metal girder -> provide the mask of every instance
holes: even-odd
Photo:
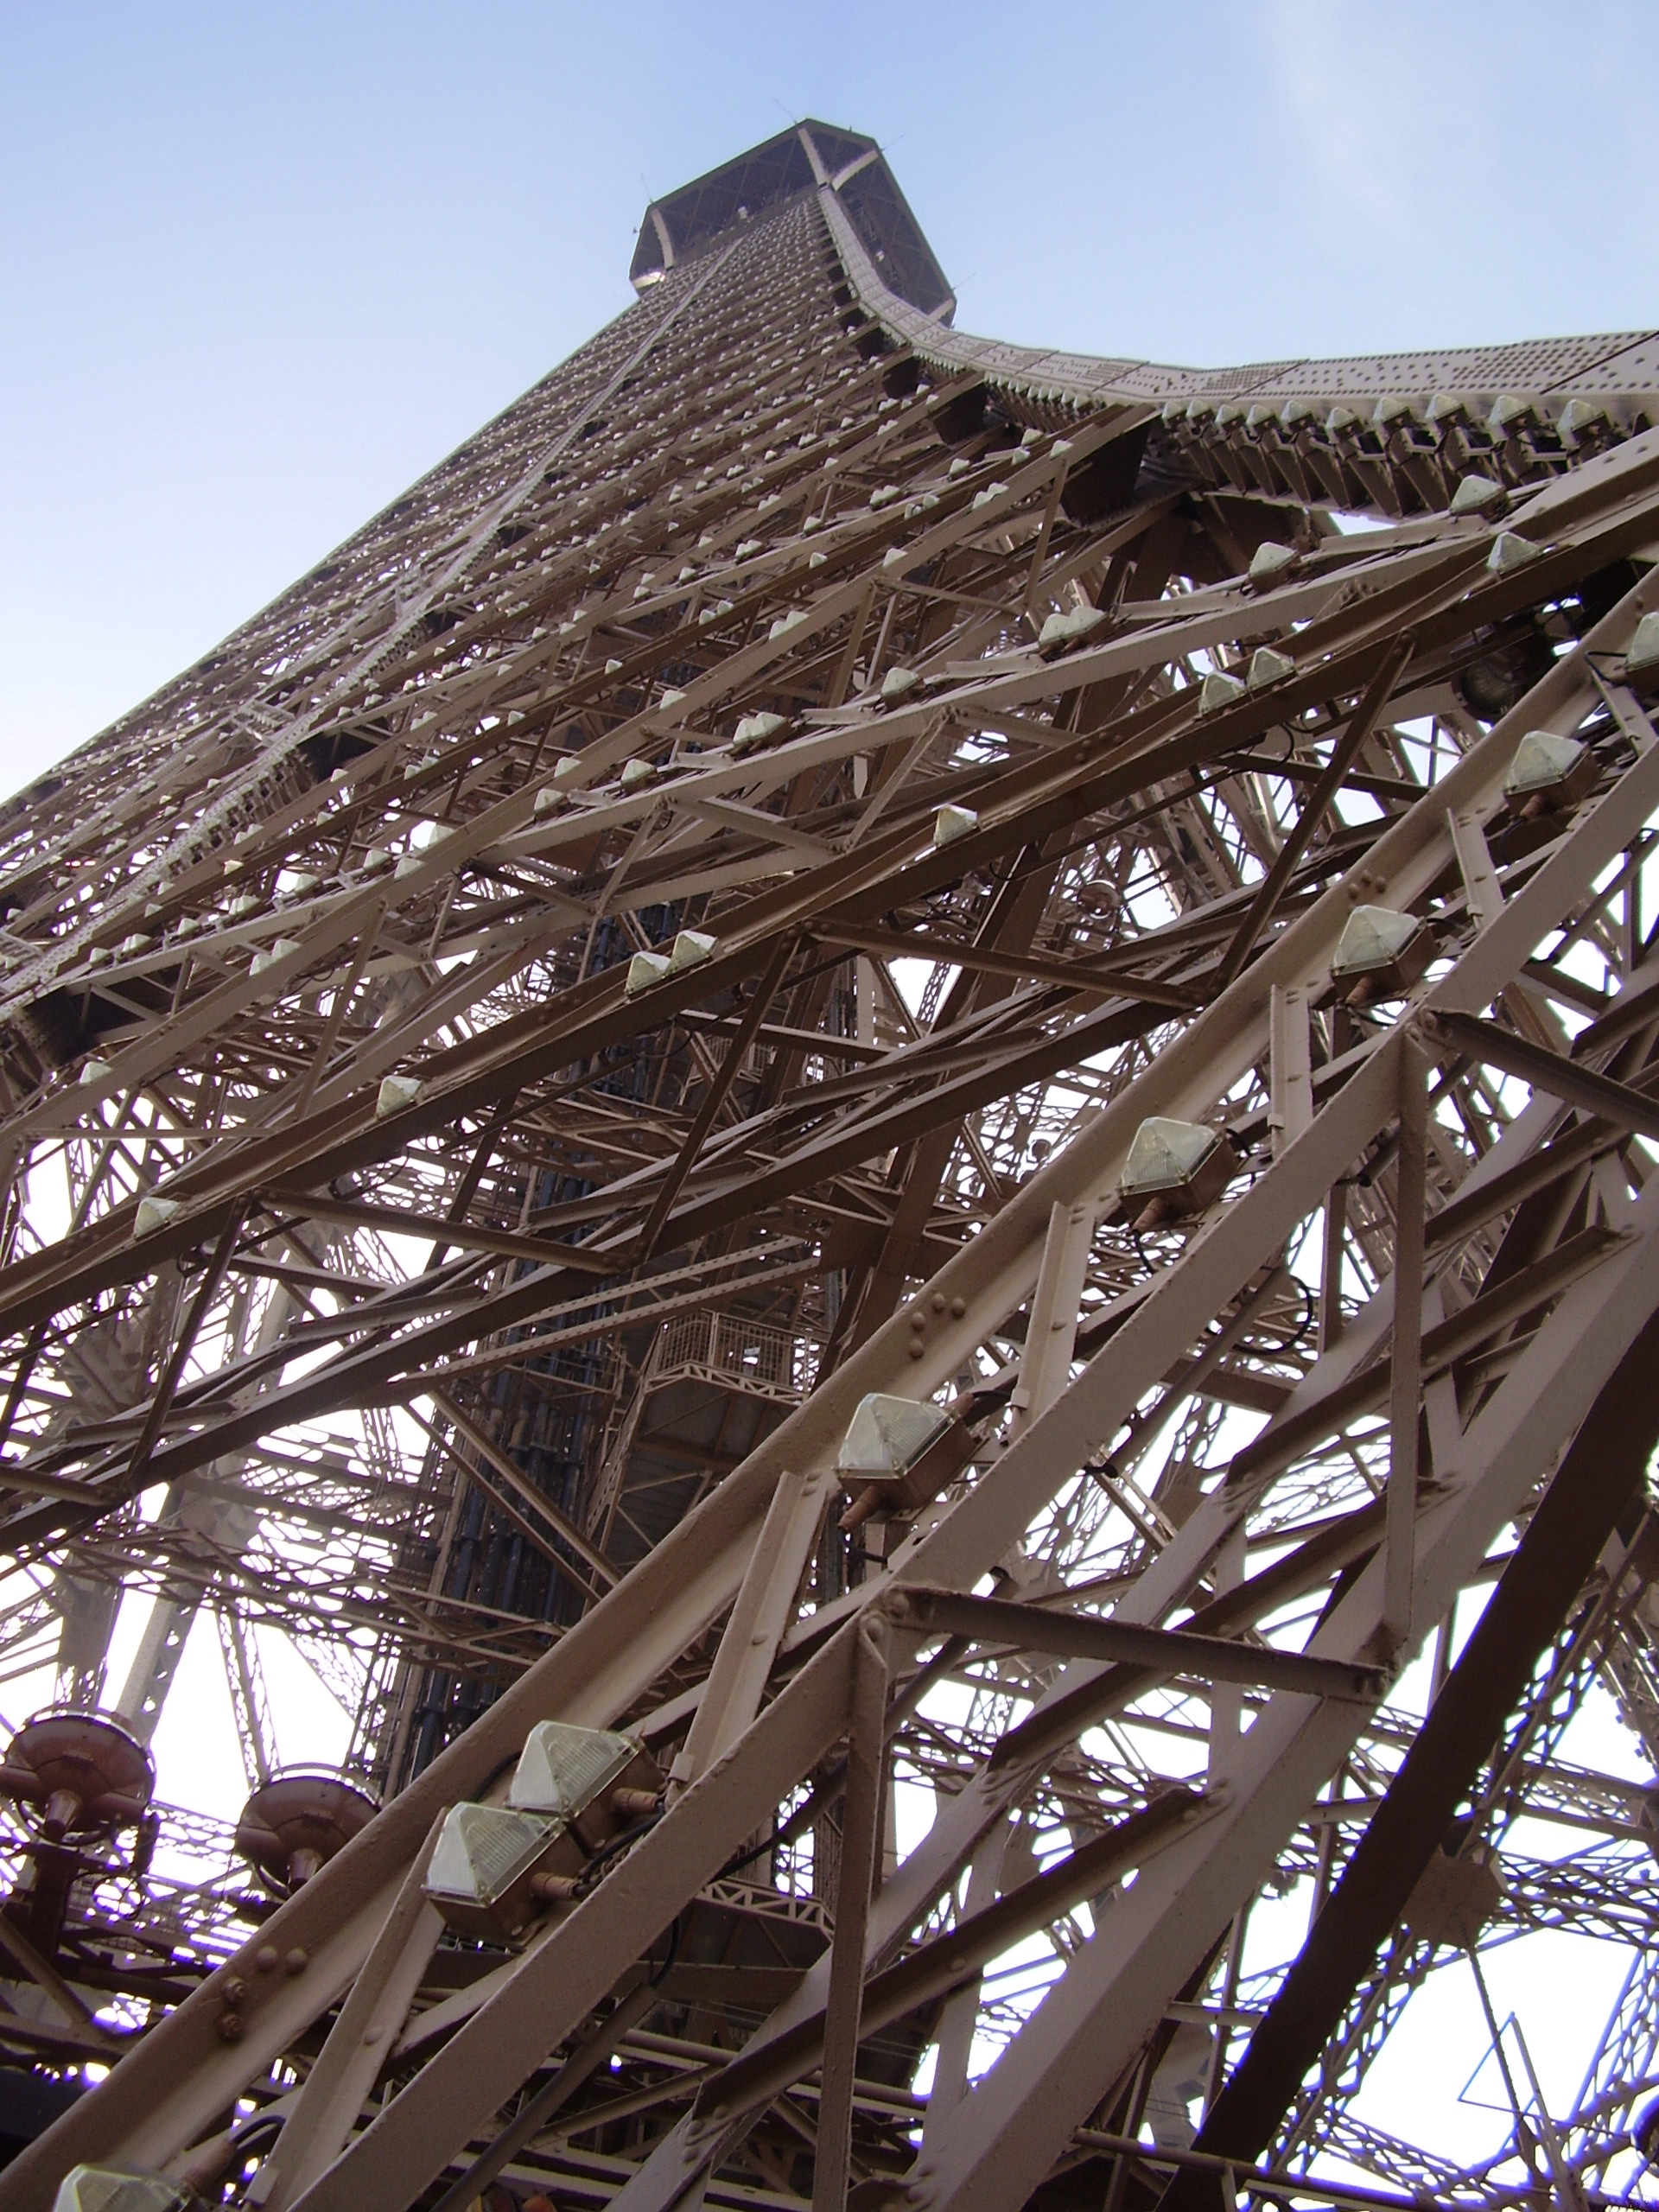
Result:
[[[1399,1918],[1432,1855],[1442,1848],[1483,1759],[1639,1486],[1659,1433],[1659,1412],[1649,1385],[1659,1321],[1650,1318],[1605,1384],[1546,1491],[1489,1602],[1263,2022],[1205,2122],[1197,2147],[1232,2156],[1255,2155],[1265,2148],[1305,2074],[1318,2057],[1356,1983]],[[1180,2177],[1165,2195],[1170,2209],[1205,2197],[1205,2184],[1195,2173]]]
[[[73,2160],[135,2161],[271,2209],[448,2205],[491,2177],[627,2211],[877,2201],[1011,2212],[1085,2164],[1122,2200],[1183,2027],[1233,2027],[1251,1901],[1266,1884],[1329,1896],[1300,1964],[1249,1989],[1264,2024],[1232,2073],[1211,2045],[1211,2120],[1182,2171],[1284,2192],[1251,2163],[1392,1925],[1408,1853],[1438,1840],[1454,1726],[1488,1745],[1599,1552],[1635,1462],[1603,1436],[1659,1310],[1649,853],[1659,785],[1637,629],[1659,610],[1659,447],[1644,336],[1541,351],[1199,373],[1037,356],[955,333],[916,304],[931,264],[879,155],[808,124],[655,211],[639,304],[253,624],[0,818],[0,1141],[8,1166],[0,1526],[22,1566],[290,1636],[360,1704],[353,1767],[387,1802],[326,1862],[246,1908],[248,1877],[134,1881],[132,1928],[168,1960],[164,1987],[93,1898],[43,1963],[121,2063],[0,2178],[0,2208],[44,2208]],[[456,1804],[500,1806],[532,1728],[627,1729],[649,1769],[611,1832],[568,1831],[516,1923],[486,1935],[426,1892],[430,1840]],[[1659,1916],[1627,1861],[1525,1863],[1503,1842],[1513,1898],[1624,1940]],[[1639,1783],[1566,1770],[1547,1731],[1514,1802],[1641,1853]],[[1659,1741],[1659,1675],[1640,1578],[1623,1589],[1603,1674]],[[1401,1670],[1491,1580],[1487,1619],[1418,1729]],[[63,1597],[65,1680],[97,1683],[96,1619]],[[0,2044],[36,2060],[85,2041],[0,2010]],[[1370,2136],[1363,2156],[1408,2191],[1437,2154]],[[856,1456],[927,1406],[949,1448]],[[1154,1139],[1203,1154],[1191,1183],[1129,1173]],[[1533,734],[1573,742],[1555,783],[1517,780]],[[22,1795],[10,1863],[51,1864]],[[1607,2161],[1587,2106],[1560,2154]],[[1601,1502],[1553,1540],[1582,1475]],[[38,1637],[35,1586],[0,1596]]]
[[[1382,1669],[1331,1664],[1295,1653],[1280,1653],[1178,1630],[1145,1629],[995,1599],[905,1585],[903,1619],[978,1643],[1007,1645],[1013,1649],[1118,1662],[1160,1675],[1192,1674],[1205,1679],[1363,1700],[1380,1696],[1388,1685]]]

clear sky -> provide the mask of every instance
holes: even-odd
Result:
[[[807,112],[878,136],[960,296],[963,327],[1022,340],[1205,363],[1659,325],[1659,6],[1655,0],[1107,0],[1027,9],[963,0],[584,4],[535,0],[0,0],[0,788],[13,789],[200,654],[627,302],[631,243],[645,202]]]

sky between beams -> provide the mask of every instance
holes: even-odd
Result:
[[[180,0],[41,8],[0,0],[0,790],[13,790],[208,648],[626,303],[631,245],[645,202],[808,112],[879,136],[960,297],[963,327],[1023,341],[1204,364],[1637,327],[1659,321],[1655,238],[1659,10],[1637,1],[1198,0],[1014,10],[978,1],[580,8],[547,0],[486,0],[461,12],[426,0],[290,0],[279,10]]]

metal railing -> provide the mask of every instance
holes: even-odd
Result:
[[[817,1340],[770,1325],[715,1311],[678,1315],[667,1322],[651,1380],[658,1385],[688,1375],[762,1395],[798,1401],[812,1388],[822,1348]]]

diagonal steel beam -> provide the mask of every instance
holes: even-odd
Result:
[[[1649,1318],[1607,1380],[1545,1491],[1471,1636],[1267,2013],[1205,2119],[1196,2147],[1230,2157],[1262,2152],[1338,2022],[1347,1999],[1396,1923],[1422,1871],[1449,1834],[1452,1818],[1541,1656],[1558,1631],[1643,1475],[1659,1435],[1659,1404],[1650,1383],[1659,1351],[1659,1319]],[[1213,2183],[1193,2172],[1173,2182],[1162,2199],[1166,2212],[1196,2212],[1222,2202]]]

